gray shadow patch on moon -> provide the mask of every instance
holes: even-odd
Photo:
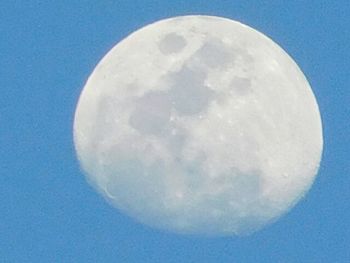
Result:
[[[181,164],[185,178],[185,181],[188,187],[193,191],[200,190],[203,186],[203,185],[207,183],[208,177],[207,173],[204,169],[204,163],[207,159],[207,155],[203,152],[199,152],[195,157],[193,160],[183,160],[182,159]]]
[[[245,172],[247,173],[233,171],[234,175],[233,177],[234,187],[235,188],[233,192],[236,198],[232,199],[235,200],[240,200],[240,204],[243,202],[249,202],[247,203],[254,201],[259,198],[261,189],[261,182],[262,174],[261,172],[256,170],[257,171]]]
[[[192,115],[197,114],[207,109],[211,99],[213,95],[213,91],[208,88],[204,83],[206,78],[206,74],[199,70],[192,70],[185,65],[181,70],[172,74],[168,76],[171,88],[168,92],[172,103],[177,112],[181,115]]]
[[[92,139],[89,141],[94,142],[98,142],[109,136],[113,131],[115,129],[115,125],[114,121],[117,117],[115,111],[114,112],[115,103],[116,103],[113,97],[107,97],[107,96],[101,98],[96,107],[96,112],[94,122],[94,126],[93,124],[92,129],[88,131],[91,135],[90,135]],[[94,149],[96,145],[89,145]]]
[[[210,68],[224,68],[228,67],[231,63],[233,64],[236,58],[235,54],[232,52],[231,48],[224,44],[220,39],[212,38],[204,42],[203,46],[194,54],[194,58],[197,58],[203,63]]]
[[[233,207],[239,208],[240,211],[243,211],[245,206],[251,209],[246,205],[250,203],[254,203],[259,197],[261,191],[262,185],[261,187],[262,172],[258,170],[254,170],[247,172],[243,172],[233,166],[227,173],[222,174],[213,180],[213,185],[224,185],[226,189],[230,189],[230,191],[224,191],[230,193],[230,198],[226,200]]]
[[[127,209],[130,215],[140,213],[145,209],[149,211],[156,211],[164,209],[162,199],[165,190],[164,183],[165,182],[164,175],[164,163],[160,160],[154,164],[146,165],[139,159],[120,155],[120,152],[116,152],[119,156],[118,160],[113,159],[113,163],[110,163],[108,170],[104,172],[108,175],[108,180],[105,186],[105,190],[110,198],[115,201],[118,201],[122,209]],[[148,183],[152,180],[152,184]],[[133,198],[129,199],[131,195]]]
[[[255,230],[261,221],[261,218],[255,218],[254,213],[255,212],[259,211],[259,202],[256,201],[260,198],[262,186],[262,175],[261,171],[255,170],[248,172],[243,172],[233,167],[228,173],[217,177],[211,184],[213,188],[221,187],[221,191],[214,195],[209,195],[203,199],[203,209],[207,209],[206,214],[211,216],[207,220],[202,222],[207,224],[212,220],[218,223],[215,227],[219,229],[212,229],[213,233],[220,229],[226,229],[227,232],[234,232],[239,233],[243,232],[247,233]],[[236,214],[236,217],[232,219],[231,225],[227,223],[227,217],[231,214]],[[210,224],[208,229],[212,228]]]
[[[134,104],[135,106],[131,115],[129,119],[129,125],[140,132],[144,134],[159,134],[164,130],[168,123],[170,119],[171,109],[171,105],[169,97],[166,93],[157,91],[150,91],[140,98],[137,98]]]
[[[165,140],[167,149],[173,154],[174,158],[174,160],[179,160],[182,153],[183,148],[186,143],[188,139],[188,135],[187,134],[184,130],[177,127],[171,127],[169,132],[165,135]]]
[[[251,92],[252,92],[251,88],[251,84],[252,84],[250,79],[241,77],[236,77],[231,81],[230,85],[231,91],[232,91],[234,95],[243,96],[247,95]]]
[[[238,169],[232,168],[231,170],[211,181],[199,181],[200,185],[210,185],[210,192],[205,192],[200,186],[197,190],[198,182],[193,181],[194,185],[188,184],[194,197],[199,192],[200,199],[195,198],[188,205],[182,217],[189,224],[181,230],[187,232],[187,229],[206,229],[206,233],[210,235],[219,231],[230,233],[250,233],[259,228],[264,219],[258,216],[260,207],[258,202],[261,192],[261,172],[257,170],[246,172],[239,171]],[[231,218],[229,222],[226,220],[233,214],[237,215]],[[204,172],[203,178],[207,177]],[[201,178],[192,178],[194,180]]]
[[[185,38],[175,33],[171,33],[166,35],[165,36],[159,43],[159,48],[161,52],[165,55],[167,55],[180,52],[187,44]]]

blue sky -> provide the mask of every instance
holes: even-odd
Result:
[[[350,5],[347,0],[329,1],[276,1],[140,1],[82,1],[29,1],[3,0],[0,5],[0,246],[0,262],[246,262],[350,262],[350,193],[349,188],[350,124],[350,73],[349,69],[350,53]],[[310,192],[294,209],[276,223],[249,237],[206,238],[181,236],[157,231],[136,223],[110,206],[87,184],[76,159],[72,139],[73,116],[78,98],[87,78],[101,57],[120,40],[138,28],[162,18],[187,14],[202,14],[222,16],[243,22],[264,33],[276,41],[294,58],[308,78],[319,103],[324,127],[324,154],[318,177]]]

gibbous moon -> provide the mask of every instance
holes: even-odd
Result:
[[[249,234],[274,221],[293,207],[305,194],[313,183],[319,167],[323,145],[322,126],[318,105],[306,78],[291,57],[270,39],[257,31],[238,22],[223,18],[207,16],[182,16],[159,21],[134,32],[119,43],[101,60],[89,78],[81,94],[76,110],[74,124],[74,141],[79,161],[90,183],[114,206],[137,221],[156,228],[177,233],[219,236]]]

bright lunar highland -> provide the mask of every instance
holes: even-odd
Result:
[[[90,183],[115,207],[138,221],[153,227],[177,233],[220,236],[225,235],[244,235],[255,231],[272,222],[285,213],[303,197],[313,183],[319,167],[323,145],[322,126],[318,105],[306,78],[291,57],[270,39],[252,28],[229,19],[207,16],[185,16],[163,20],[144,27],[128,36],[114,47],[99,63],[89,78],[82,92],[76,109],[74,125],[74,141],[79,161]]]

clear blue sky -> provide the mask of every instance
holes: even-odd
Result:
[[[171,262],[175,263],[200,262],[272,262],[290,263],[295,262],[350,262],[350,162],[350,4],[348,0],[306,0],[199,1],[186,0],[159,1],[75,0],[66,1],[2,0],[0,4],[0,232],[0,262]],[[77,162],[72,141],[72,128],[73,116],[78,97],[88,76],[102,56],[121,39],[139,27],[162,18],[186,14],[205,14],[223,16],[243,22],[263,32],[282,46],[298,63],[308,78],[318,100],[323,120],[325,146],[321,169],[312,190],[292,211],[274,224],[251,236],[243,238],[216,238],[212,239],[181,236],[157,231],[136,223],[109,206],[86,182]]]

